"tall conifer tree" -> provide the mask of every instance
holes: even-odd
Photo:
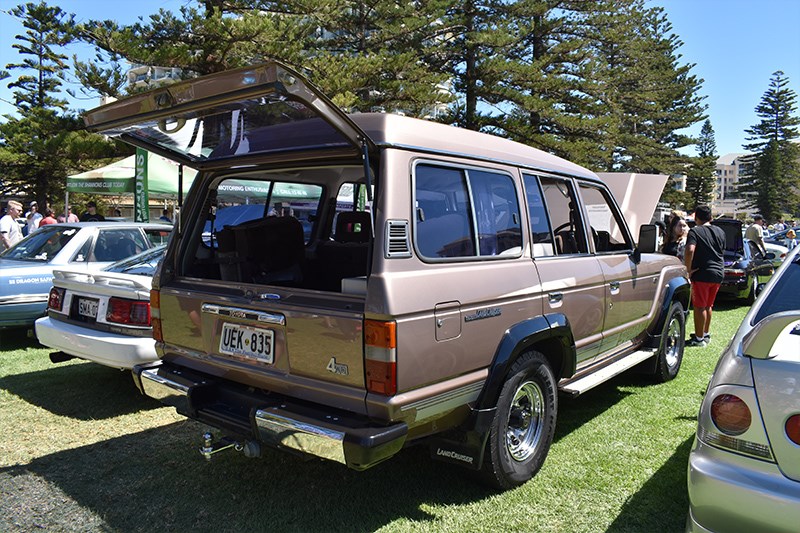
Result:
[[[800,187],[800,145],[793,140],[799,137],[798,129],[800,118],[795,113],[796,93],[788,87],[789,81],[782,71],[776,71],[771,77],[769,87],[754,110],[761,121],[745,131],[749,142],[742,146],[753,154],[748,159],[750,171],[739,180],[739,190],[744,193],[748,199],[748,205],[755,208],[768,220],[775,220],[781,217],[784,211],[795,211],[798,206],[798,187]]]
[[[688,166],[686,174],[686,191],[692,195],[693,204],[686,207],[693,207],[704,204],[710,204],[714,185],[717,154],[714,133],[710,120],[706,119],[702,127],[697,146],[697,155]]]

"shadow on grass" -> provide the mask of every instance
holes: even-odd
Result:
[[[0,470],[0,529],[8,531],[41,528],[57,530],[88,529],[139,531],[372,531],[401,518],[423,522],[436,519],[422,508],[425,504],[456,505],[471,503],[492,496],[491,492],[466,477],[463,470],[429,459],[426,447],[409,448],[391,460],[364,472],[354,472],[339,464],[317,460],[304,461],[277,451],[265,450],[264,458],[253,460],[234,452],[223,452],[207,463],[196,452],[204,426],[193,422],[182,422],[38,458],[28,464]],[[49,508],[54,501],[59,503],[56,510]]]
[[[41,348],[42,346],[31,333],[29,337],[29,332],[32,332],[32,328],[20,327],[8,328],[0,329],[0,351],[7,351],[31,348]]]
[[[693,435],[676,448],[673,454],[648,480],[639,491],[627,500],[618,516],[606,532],[671,531],[683,531],[689,506],[687,487],[687,463],[694,437]]]
[[[58,415],[81,420],[99,420],[161,407],[161,404],[140,394],[133,382],[130,372],[119,370],[88,362],[68,363],[44,370],[12,375],[0,378],[0,387],[30,403]]]

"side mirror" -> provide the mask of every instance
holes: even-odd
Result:
[[[641,253],[655,253],[657,250],[657,245],[658,229],[656,225],[650,224],[645,224],[640,227],[639,236],[636,249]]]

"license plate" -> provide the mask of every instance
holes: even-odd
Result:
[[[219,351],[223,354],[241,356],[269,364],[273,364],[273,342],[274,334],[272,330],[251,327],[238,324],[224,323],[219,347]]]
[[[98,300],[91,299],[79,298],[78,301],[78,311],[79,315],[91,318],[96,318],[98,310]]]

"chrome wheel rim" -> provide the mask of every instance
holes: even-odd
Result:
[[[668,366],[671,368],[678,364],[681,344],[684,336],[681,334],[680,321],[676,318],[674,318],[670,321],[668,330],[666,335],[664,348],[665,352],[665,360]]]
[[[544,422],[544,396],[539,385],[532,381],[525,381],[516,390],[509,413],[506,431],[506,447],[511,457],[516,461],[523,461],[529,458],[535,451],[541,439]]]

